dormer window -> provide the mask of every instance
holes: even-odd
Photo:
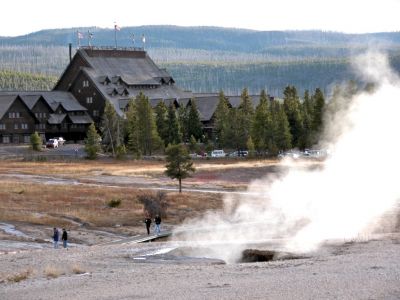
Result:
[[[9,112],[9,118],[20,118],[20,113],[18,112]]]
[[[83,86],[84,87],[89,87],[89,81],[87,80],[85,80],[82,82]]]

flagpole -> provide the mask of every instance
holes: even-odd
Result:
[[[117,25],[115,21],[114,24],[114,35],[115,45],[115,49],[117,49]]]

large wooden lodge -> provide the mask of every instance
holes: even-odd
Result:
[[[123,118],[129,100],[136,97],[141,91],[148,97],[153,107],[162,100],[168,105],[172,102],[176,107],[190,105],[194,98],[205,130],[210,135],[213,125],[213,116],[218,103],[218,94],[195,94],[189,91],[185,91],[176,86],[173,78],[166,70],[158,67],[143,49],[135,48],[81,47],[77,51],[52,91],[36,92],[0,92],[0,143],[29,143],[30,135],[36,131],[45,139],[57,136],[62,136],[68,140],[81,140],[85,138],[87,128],[93,122],[99,125],[106,101],[112,103],[117,113]],[[235,108],[240,102],[240,96],[227,97],[231,105]],[[254,107],[258,104],[259,96],[252,96]]]

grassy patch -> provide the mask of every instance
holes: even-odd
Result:
[[[11,282],[15,282],[16,283],[27,279],[31,276],[33,272],[32,269],[27,269],[25,270],[15,274],[13,274],[7,277],[7,281]]]
[[[82,274],[86,273],[86,271],[82,266],[78,264],[74,264],[72,267],[72,272],[75,274]]]
[[[53,266],[48,266],[44,269],[44,273],[47,278],[55,278],[60,277],[58,276],[65,274],[61,270]]]
[[[116,208],[120,206],[122,201],[121,199],[112,199],[107,202],[107,206],[111,208]]]

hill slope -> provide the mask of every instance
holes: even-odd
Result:
[[[176,80],[178,85],[196,92],[215,92],[221,89],[231,94],[237,94],[242,88],[248,87],[251,93],[259,93],[261,88],[265,88],[275,95],[279,95],[287,84],[295,84],[300,91],[319,87],[326,89],[334,83],[357,78],[352,72],[349,62],[353,56],[366,51],[372,45],[392,55],[392,61],[397,62],[400,55],[400,32],[364,34],[348,34],[318,31],[259,31],[211,27],[146,26],[122,28],[117,34],[118,47],[132,46],[132,34],[135,34],[135,46],[142,47],[141,35],[146,34],[146,49],[154,60],[162,67],[166,67]],[[18,37],[0,37],[0,64],[2,69],[14,70],[24,72],[39,73],[52,76],[59,76],[69,62],[67,43],[73,43],[74,49],[77,44],[77,28],[45,30]],[[95,35],[91,42],[93,46],[114,46],[114,30],[98,28],[78,28],[86,37],[89,30]],[[87,39],[82,39],[81,44],[88,44]],[[398,63],[393,63],[395,67],[400,70]],[[10,87],[0,86],[0,90]]]

